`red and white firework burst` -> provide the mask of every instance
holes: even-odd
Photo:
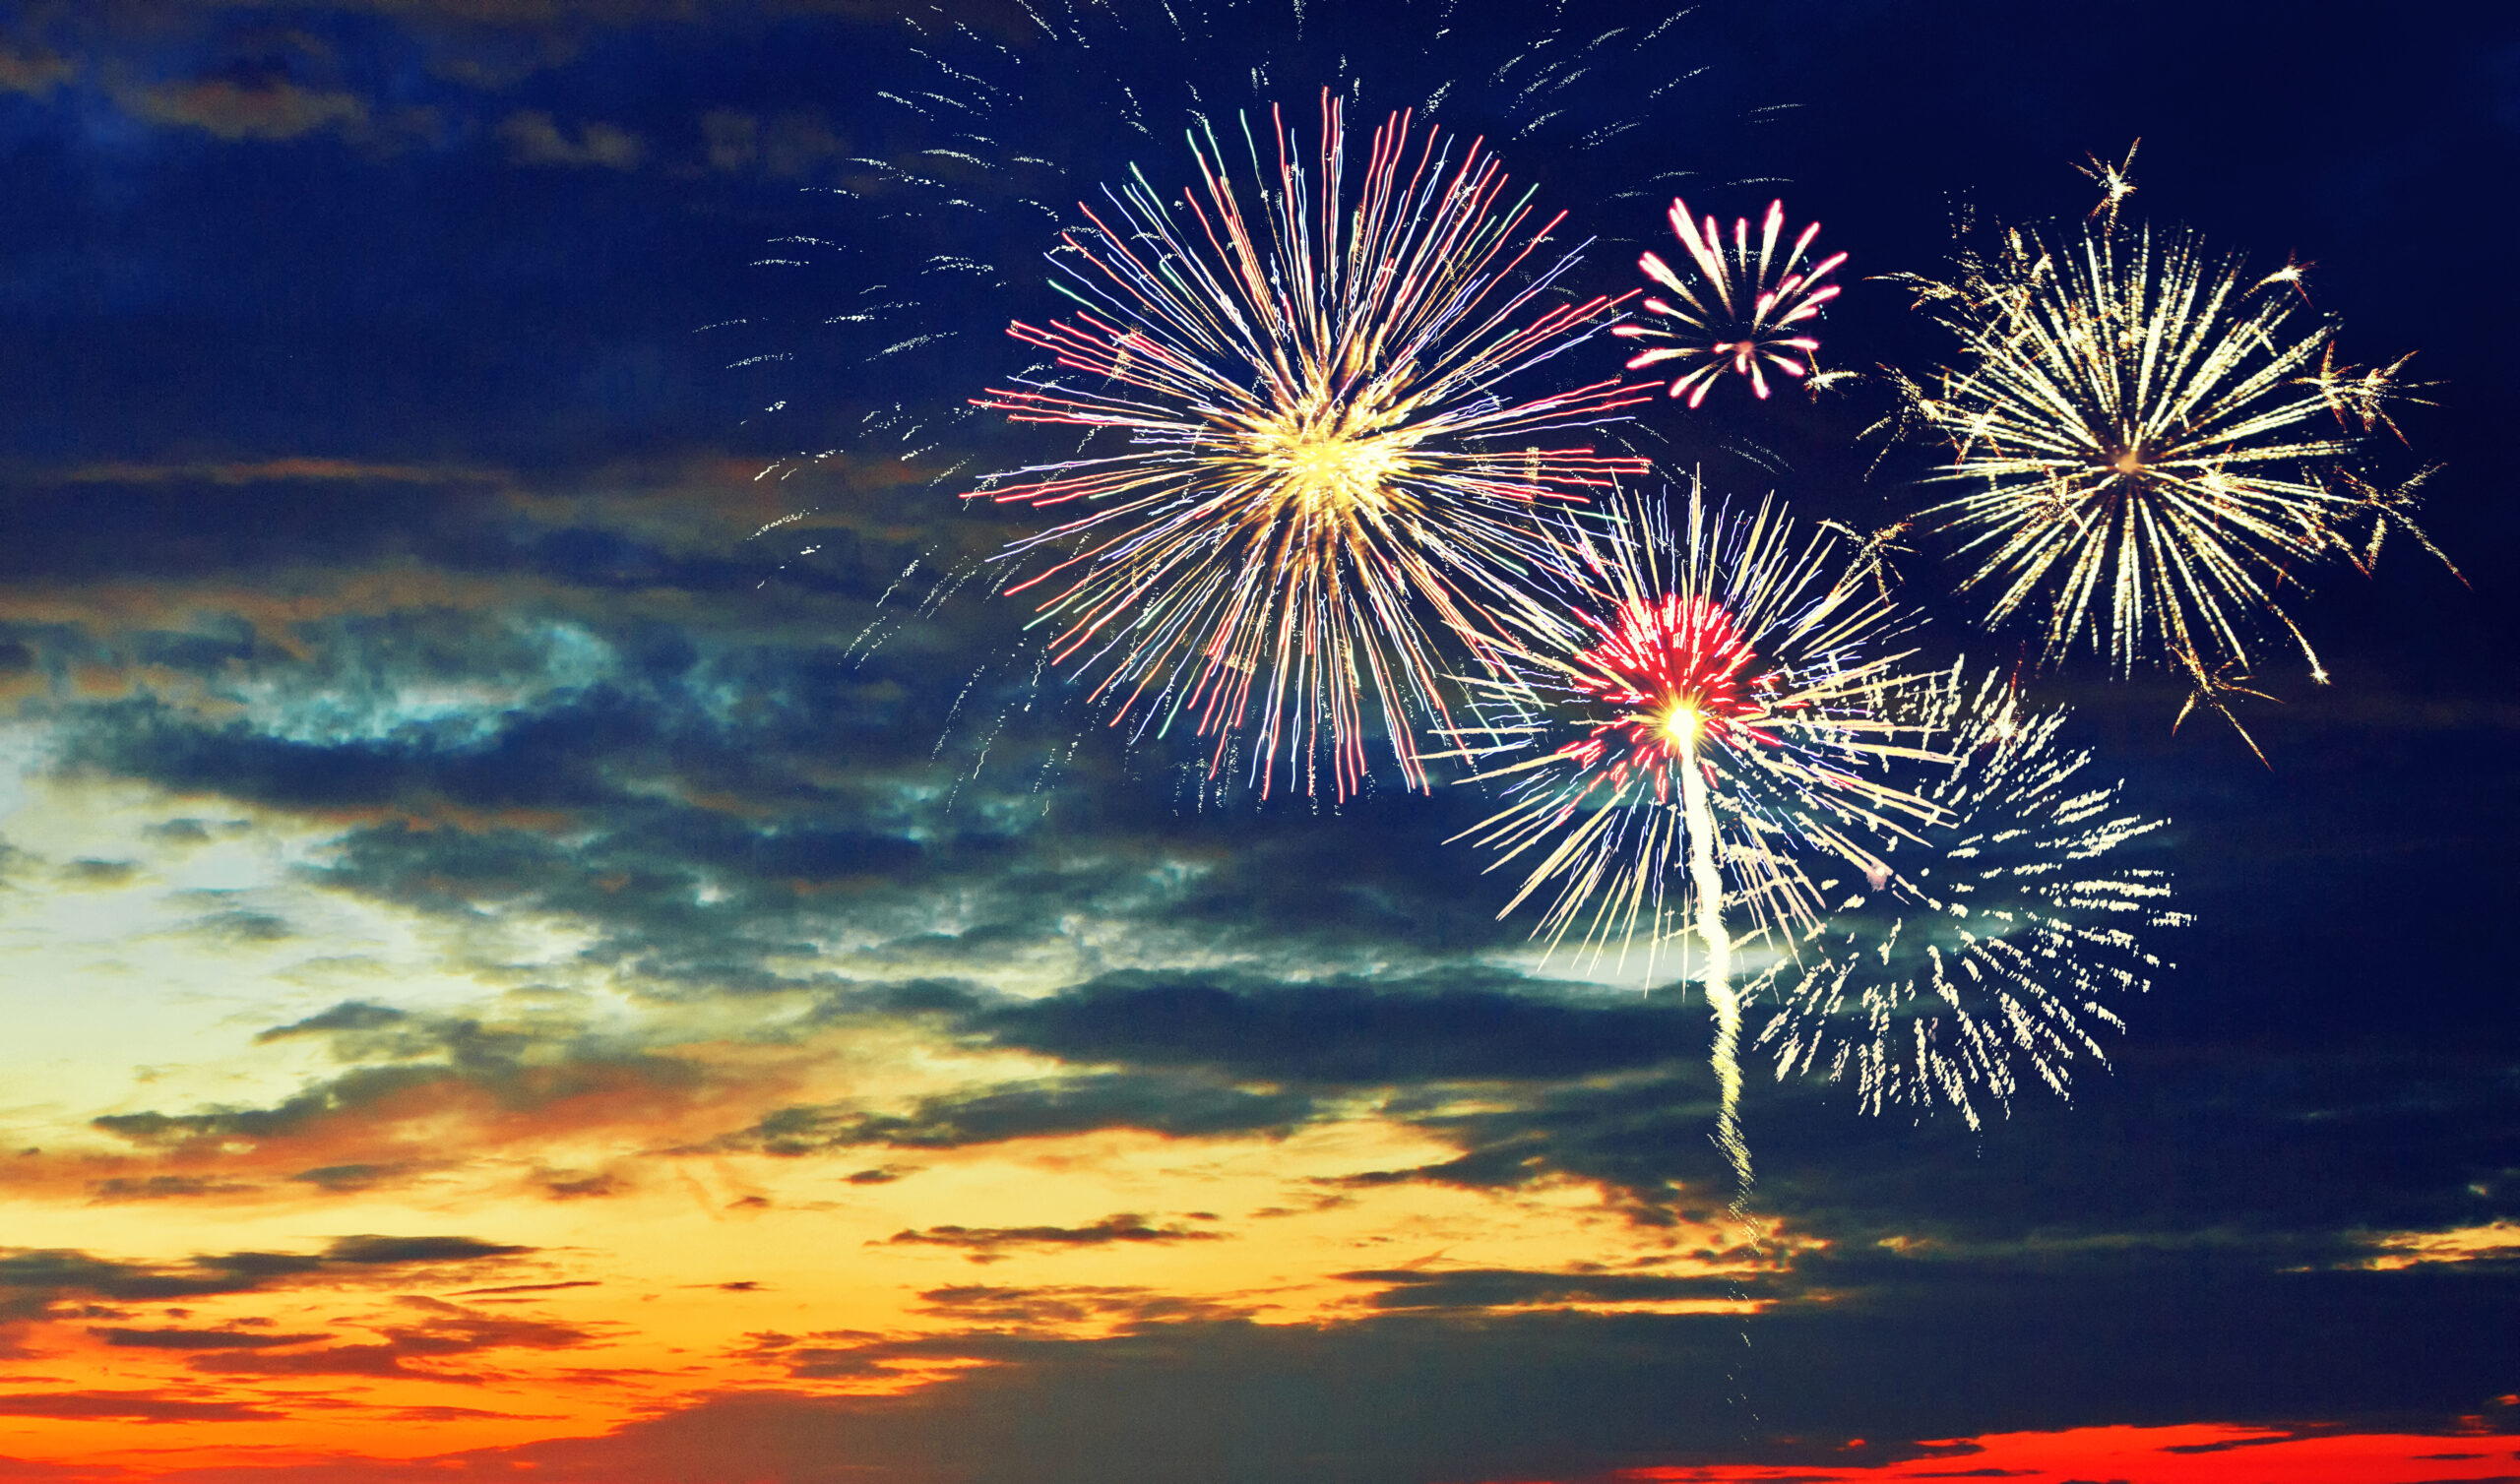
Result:
[[[1614,500],[1603,519],[1568,526],[1588,590],[1569,603],[1554,632],[1535,631],[1515,654],[1516,680],[1543,700],[1539,708],[1475,735],[1467,749],[1506,790],[1507,806],[1467,834],[1506,862],[1533,860],[1509,910],[1539,893],[1552,896],[1535,935],[1556,945],[1571,933],[1594,952],[1659,945],[1689,932],[1705,891],[1687,880],[1695,835],[1723,880],[1708,905],[1740,908],[1760,930],[1783,920],[1806,928],[1823,906],[1796,857],[1814,851],[1877,871],[1879,836],[1934,808],[1882,782],[1881,760],[1914,755],[1891,704],[1915,679],[1898,670],[1904,653],[1875,653],[1905,626],[1875,588],[1840,561],[1841,543],[1824,531],[1798,540],[1792,521],[1770,501],[1746,515],[1709,511],[1694,487],[1679,518],[1647,496]],[[1704,784],[1704,813],[1692,824],[1685,769]]]

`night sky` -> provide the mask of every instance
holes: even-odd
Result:
[[[1955,1478],[2389,1484],[2520,1478],[2520,1027],[2511,1008],[2520,529],[2509,495],[2520,18],[2425,0],[2323,14],[2277,3],[1713,0],[1691,11],[1540,0],[346,0],[284,4],[25,2],[0,15],[0,1477],[97,1484],[528,1478],[583,1484],[1158,1484]],[[958,499],[978,477],[1074,448],[967,403],[1040,358],[1002,330],[1065,313],[1043,256],[1106,180],[1187,184],[1191,115],[1312,118],[1326,87],[1366,126],[1397,109],[1488,144],[1583,256],[1572,291],[1626,293],[1673,193],[1729,218],[1778,196],[1853,259],[1820,330],[1825,367],[1930,369],[1949,349],[1887,275],[1944,269],[1955,222],[2079,221],[2096,196],[2074,165],[2140,144],[2128,211],[2276,267],[2294,260],[2357,364],[2417,352],[2389,468],[2435,464],[2425,522],[2465,581],[2406,541],[2294,607],[2335,684],[2275,649],[2241,714],[2267,761],[2157,674],[2118,683],[2087,654],[2028,686],[2161,830],[2143,846],[2196,921],[2151,942],[2171,961],[2098,1065],[1986,1120],[1861,1116],[1848,1087],[1752,1072],[1744,1114],[1768,1249],[1737,1253],[1697,989],[1540,951],[1462,833],[1493,807],[1477,785],[1262,800],[1186,737],[1130,740],[1061,678],[986,558],[1042,518]],[[1889,408],[1878,380],[1649,405],[1605,437],[1680,481],[1870,529],[1922,507],[1934,450],[1863,435]],[[1925,652],[2014,666],[2022,638],[1968,629],[1941,548],[1923,538],[1896,566]],[[1616,375],[1622,346],[1597,340],[1538,377]]]

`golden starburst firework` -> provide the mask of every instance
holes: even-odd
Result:
[[[2264,635],[2277,630],[2299,648],[2321,682],[2326,674],[2288,606],[2313,571],[2334,557],[2374,548],[2380,519],[2412,531],[2410,486],[2379,500],[2357,467],[2367,435],[2405,396],[2399,364],[2370,371],[2336,364],[2333,322],[2303,310],[2297,269],[2249,279],[2237,259],[2215,253],[2190,233],[2118,223],[2113,214],[2053,239],[2024,228],[2005,233],[1993,255],[1964,255],[1949,280],[1905,276],[1928,313],[1959,337],[1962,356],[1931,391],[1908,381],[1902,420],[1941,435],[1953,456],[1932,477],[1969,488],[1920,514],[1921,524],[1960,535],[1964,590],[1984,594],[1988,624],[2031,618],[2043,631],[2043,661],[2053,664],[2082,643],[2103,651],[2121,675],[2143,659],[2182,670],[2204,695],[2247,675]]]
[[[1348,191],[1341,105],[1324,93],[1319,153],[1308,161],[1276,115],[1274,185],[1246,129],[1263,209],[1244,209],[1213,129],[1190,139],[1202,189],[1167,203],[1139,177],[1065,244],[1079,261],[1059,286],[1084,307],[1072,320],[1010,330],[1099,386],[1030,382],[975,400],[1015,419],[1125,434],[1130,450],[1016,471],[971,497],[1087,512],[1009,549],[1060,558],[1010,590],[1047,589],[1040,608],[1055,659],[1100,671],[1095,698],[1159,732],[1185,715],[1213,742],[1212,770],[1247,731],[1255,779],[1349,795],[1363,783],[1368,732],[1382,733],[1410,785],[1426,786],[1418,732],[1451,730],[1447,649],[1489,671],[1504,613],[1534,601],[1524,570],[1559,560],[1531,513],[1545,502],[1577,502],[1644,462],[1542,441],[1610,418],[1651,392],[1606,380],[1521,402],[1505,386],[1586,336],[1618,302],[1603,296],[1543,309],[1538,303],[1573,259],[1528,274],[1524,265],[1563,216],[1529,230],[1530,196],[1506,206],[1501,168],[1473,141],[1456,164],[1438,135],[1412,149],[1406,113],[1376,129],[1358,191]]]

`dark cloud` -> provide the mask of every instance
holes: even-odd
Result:
[[[534,1251],[530,1247],[489,1243],[467,1237],[395,1237],[360,1235],[338,1238],[328,1245],[324,1255],[328,1261],[366,1266],[465,1262],[485,1258],[512,1256]]]
[[[19,1250],[0,1258],[0,1317],[17,1318],[39,1313],[61,1298],[75,1296],[119,1301],[144,1301],[250,1291],[320,1269],[321,1258],[251,1252],[198,1257],[189,1265],[167,1267],[100,1259],[73,1250]]]
[[[1469,1310],[1595,1304],[1621,1304],[1760,1297],[1770,1282],[1728,1274],[1689,1276],[1656,1273],[1547,1272],[1505,1269],[1365,1269],[1336,1274],[1343,1280],[1383,1285],[1369,1303],[1383,1310]]]
[[[72,1300],[152,1301],[263,1291],[354,1274],[378,1274],[400,1268],[425,1273],[438,1268],[529,1254],[536,1249],[458,1236],[404,1237],[359,1235],[335,1238],[320,1255],[246,1251],[198,1255],[180,1264],[122,1262],[72,1250],[0,1249],[0,1323],[40,1318]]]
[[[109,1177],[91,1182],[88,1188],[92,1201],[101,1204],[137,1201],[202,1199],[250,1194],[258,1188],[248,1183],[203,1176],[157,1175],[144,1177]]]
[[[256,1036],[257,1042],[267,1042],[301,1034],[337,1031],[368,1031],[402,1023],[410,1020],[408,1013],[390,1007],[361,1001],[346,1001],[314,1016],[284,1025],[266,1029]]]
[[[108,1419],[147,1423],[189,1423],[284,1420],[289,1414],[245,1402],[209,1401],[152,1391],[69,1391],[0,1396],[0,1414],[64,1419]]]
[[[81,858],[71,862],[62,868],[63,877],[81,886],[101,887],[116,887],[127,883],[136,875],[134,862]]]
[[[1114,1319],[1132,1325],[1236,1318],[1241,1314],[1230,1304],[1163,1293],[1137,1286],[1092,1285],[1006,1286],[972,1284],[944,1286],[919,1292],[921,1307],[948,1319],[975,1326],[1037,1328]]]
[[[594,1333],[574,1326],[492,1315],[436,1300],[407,1297],[401,1302],[424,1314],[418,1323],[401,1326],[371,1326],[381,1338],[373,1343],[337,1344],[283,1354],[228,1350],[203,1355],[190,1362],[193,1370],[207,1374],[238,1376],[336,1375],[417,1378],[469,1383],[482,1379],[471,1373],[444,1367],[461,1357],[501,1349],[562,1350],[593,1343]]]
[[[1286,1134],[1314,1115],[1314,1099],[1299,1093],[1242,1088],[1200,1078],[1176,1075],[1111,1073],[1008,1082],[922,1099],[909,1114],[879,1114],[844,1104],[782,1108],[715,1145],[790,1156],[874,1145],[914,1148],[945,1148],[1128,1128],[1185,1139]]]
[[[410,1166],[400,1164],[345,1164],[301,1170],[287,1177],[292,1182],[313,1185],[328,1192],[343,1193],[366,1190],[391,1181],[409,1170]]]
[[[1203,1067],[1244,1078],[1295,1083],[1375,1084],[1461,1081],[1555,1081],[1643,1068],[1702,1055],[1704,1017],[1672,996],[1567,995],[1562,988],[1474,969],[1459,969],[1393,982],[1345,979],[1316,984],[1133,972],[1110,975],[1053,996],[995,1006],[972,1015],[966,1023],[998,1042],[1072,1060]]]
[[[90,1329],[88,1332],[113,1346],[190,1350],[225,1350],[292,1346],[326,1339],[325,1333],[281,1333],[252,1330],[219,1330],[168,1329],[146,1329],[108,1327]]]
[[[901,1231],[886,1239],[890,1244],[938,1246],[968,1250],[974,1262],[998,1262],[1007,1248],[1038,1248],[1056,1249],[1127,1244],[1166,1244],[1225,1239],[1228,1233],[1195,1229],[1179,1222],[1157,1225],[1136,1213],[1116,1213],[1082,1227],[1042,1226],[984,1228],[945,1225]]]

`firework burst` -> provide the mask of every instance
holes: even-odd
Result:
[[[2118,783],[2089,777],[2090,757],[2059,742],[2063,711],[2024,715],[2009,689],[1990,674],[1972,688],[1958,669],[1921,693],[1922,722],[1945,759],[1925,766],[1916,793],[1938,811],[1911,839],[1886,842],[1893,875],[1840,887],[1846,897],[1744,997],[1773,999],[1776,1008],[1756,1040],[1774,1059],[1778,1078],[1815,1074],[1854,1084],[1862,1111],[1955,1109],[1976,1129],[1981,1095],[2008,1114],[2014,1094],[2032,1081],[2067,1097],[2075,1059],[2107,1063],[2097,1032],[2124,1028],[2115,1007],[2144,992],[2165,963],[2144,946],[2144,932],[2191,920],[2168,908],[2168,874],[2124,864],[2127,846],[2161,827],[2124,808]]]
[[[1573,614],[1514,653],[1516,683],[1544,701],[1521,720],[1490,726],[1472,750],[1507,789],[1507,806],[1466,834],[1498,856],[1489,869],[1531,861],[1507,912],[1537,895],[1551,894],[1536,934],[1555,947],[1572,934],[1596,956],[1643,941],[1648,970],[1668,944],[1693,937],[1704,953],[1700,978],[1717,1020],[1714,1059],[1723,1096],[1719,1135],[1746,1194],[1749,1164],[1737,1128],[1739,1002],[1731,978],[1735,945],[1726,908],[1738,909],[1755,933],[1783,929],[1788,942],[1814,930],[1823,902],[1800,858],[1813,852],[1887,878],[1877,845],[1934,807],[1878,779],[1883,761],[1912,754],[1889,711],[1906,679],[1895,671],[1902,654],[1867,654],[1900,628],[1891,607],[1834,561],[1835,538],[1796,539],[1792,522],[1769,501],[1745,518],[1709,513],[1694,486],[1681,521],[1643,499],[1617,501],[1604,522],[1572,525],[1568,538],[1589,590]]]
[[[1669,218],[1697,272],[1694,285],[1650,250],[1639,257],[1640,270],[1678,298],[1647,297],[1642,306],[1661,323],[1626,323],[1611,329],[1619,337],[1675,341],[1641,351],[1626,363],[1630,370],[1675,360],[1682,363],[1668,392],[1696,408],[1726,371],[1745,377],[1760,400],[1770,397],[1766,366],[1796,380],[1811,375],[1819,342],[1804,328],[1840,290],[1840,285],[1821,281],[1847,259],[1843,252],[1806,267],[1804,258],[1821,227],[1813,221],[1779,255],[1785,217],[1781,200],[1770,203],[1753,250],[1749,218],[1736,218],[1729,248],[1713,216],[1694,221],[1683,200],[1674,198]]]
[[[1933,477],[1970,488],[1921,514],[1921,524],[1956,534],[1969,569],[1960,587],[1983,596],[1989,625],[2029,619],[2042,629],[2046,664],[2086,644],[2125,674],[2141,659],[2183,671],[2207,705],[2240,691],[2266,634],[2278,632],[2300,649],[2318,682],[2327,676],[2286,604],[2310,571],[2338,556],[2362,560],[2389,521],[2412,532],[2410,485],[2383,496],[2354,468],[2357,454],[2401,392],[2397,365],[2370,371],[2337,365],[2334,323],[2304,310],[2296,267],[2251,281],[2236,259],[2216,254],[2188,233],[2118,224],[2113,212],[2051,243],[2028,229],[2007,232],[1993,256],[1965,255],[1950,281],[1905,277],[1930,314],[1960,338],[1964,356],[1932,392],[1908,382],[1905,418],[1947,439],[1953,458]]]
[[[1072,320],[1010,330],[1096,385],[1027,382],[975,400],[1015,419],[1125,435],[1129,450],[1014,471],[971,497],[1086,512],[1009,549],[1056,558],[1011,590],[1037,590],[1056,660],[1099,672],[1095,697],[1159,731],[1185,717],[1214,742],[1213,767],[1247,730],[1254,779],[1350,794],[1363,781],[1368,731],[1384,733],[1410,785],[1426,784],[1417,732],[1452,727],[1440,651],[1455,638],[1486,668],[1506,612],[1530,602],[1524,568],[1556,560],[1532,507],[1576,500],[1644,464],[1558,441],[1648,395],[1610,380],[1517,402],[1500,386],[1583,339],[1617,303],[1608,297],[1539,306],[1572,257],[1528,275],[1523,267],[1563,215],[1532,228],[1530,195],[1507,205],[1502,170],[1474,141],[1459,158],[1432,133],[1412,150],[1406,113],[1376,129],[1357,190],[1348,188],[1341,105],[1324,94],[1319,154],[1308,161],[1278,120],[1274,182],[1249,145],[1262,207],[1246,210],[1213,130],[1191,139],[1202,187],[1167,204],[1140,176],[1065,244],[1077,261],[1059,286],[1083,306]]]

